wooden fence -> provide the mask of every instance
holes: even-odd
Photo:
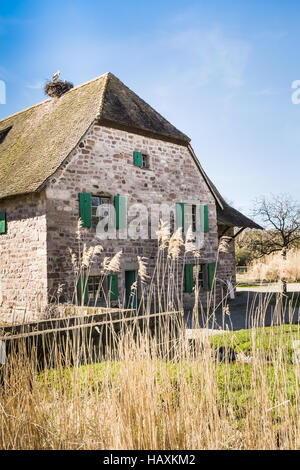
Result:
[[[136,316],[134,310],[115,310],[87,315],[56,319],[6,327],[0,332],[0,363],[5,364],[11,356],[15,358],[20,357],[27,357],[41,368],[48,367],[54,367],[61,361],[69,364],[96,362],[107,359],[117,359],[120,354],[120,338],[124,339],[129,335],[137,342],[142,336],[155,343],[158,352],[162,355],[172,355],[176,340],[180,334],[182,327],[183,312],[167,312],[140,316]]]

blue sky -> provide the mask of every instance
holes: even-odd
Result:
[[[300,3],[292,0],[186,1],[171,0],[131,1],[53,0],[49,2],[0,0],[0,79],[6,83],[6,104],[0,104],[0,119],[45,99],[42,88],[46,80],[59,68],[63,77],[77,85],[109,71],[113,73],[181,130],[189,135],[198,158],[210,177],[226,199],[245,212],[250,213],[253,200],[258,196],[286,192],[299,199],[300,157],[300,106],[292,103],[292,82],[300,79],[300,59],[299,54],[300,32],[299,25]]]

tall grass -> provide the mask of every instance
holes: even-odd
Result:
[[[0,394],[0,448],[5,449],[284,449],[300,449],[299,396],[299,365],[293,365],[289,351],[293,338],[299,337],[298,326],[278,327],[273,326],[269,330],[253,328],[241,347],[236,347],[235,339],[238,334],[214,336],[213,341],[205,331],[201,340],[191,346],[183,337],[174,339],[172,356],[169,349],[170,337],[165,338],[164,347],[157,348],[157,342],[146,334],[135,335],[130,328],[119,337],[117,357],[90,364],[69,362],[63,357],[59,343],[54,345],[57,368],[45,367],[42,371],[38,370],[34,352],[29,356],[21,351],[16,355],[11,355],[3,372],[3,387]],[[234,364],[227,361],[220,362],[215,353],[216,347],[221,344],[226,348],[235,345],[239,358]]]
[[[65,349],[59,341],[53,341],[51,360],[40,368],[36,350],[19,347],[18,352],[12,351],[1,371],[2,377],[0,392],[0,448],[5,449],[300,449],[299,394],[300,365],[292,362],[292,342],[299,337],[299,325],[282,326],[286,306],[279,295],[275,306],[274,323],[269,329],[259,327],[264,323],[269,300],[264,298],[257,304],[249,305],[245,315],[250,315],[254,326],[248,333],[224,332],[212,337],[208,327],[202,329],[200,338],[192,341],[187,340],[181,316],[166,325],[163,320],[157,323],[154,335],[144,328],[138,328],[138,320],[123,326],[102,355],[102,349],[94,351],[94,362],[87,360],[77,336],[73,335]],[[146,260],[139,258],[139,276],[142,288],[155,295],[159,311],[166,309],[174,313],[182,304],[182,280],[179,264],[185,256],[184,245],[180,233],[168,240],[161,228],[157,261],[153,278],[148,277]],[[215,314],[213,292],[209,294],[208,309],[199,307],[199,285],[195,285],[194,321],[196,325],[201,314],[209,322]],[[89,253],[86,247],[73,261],[77,269],[76,275],[88,272],[93,254],[90,250],[89,262],[79,262],[83,253]],[[143,292],[138,312],[149,313],[149,302]],[[238,359],[232,363],[227,353],[234,346]],[[166,276],[170,280],[165,291],[163,287]],[[110,261],[102,260],[103,272]],[[223,307],[224,315],[230,315],[230,309]],[[294,316],[295,311],[288,311],[290,319]],[[199,259],[199,253],[193,253]]]

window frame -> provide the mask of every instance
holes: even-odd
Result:
[[[99,205],[95,206],[93,203],[93,199],[107,200],[110,207],[112,204],[112,195],[91,193],[91,227],[93,231],[96,231],[97,226],[100,220],[99,216],[97,216],[97,210],[101,203]],[[111,208],[108,216],[111,217]],[[96,211],[93,210],[96,208]]]
[[[141,152],[142,162],[141,168],[144,169],[149,169],[150,167],[150,161],[149,154],[144,152]]]
[[[193,280],[192,291],[186,290],[186,273],[185,271],[184,280],[184,292],[187,293],[193,293],[196,285],[196,280],[195,271],[198,271],[198,287],[201,292],[206,292],[210,290],[209,287],[209,275],[208,271],[209,267],[208,268],[209,264],[208,262],[200,262],[200,261],[196,263],[188,263],[188,262],[184,264],[184,270],[186,265],[192,266],[193,274]],[[199,282],[199,276],[202,272],[202,279],[200,283]],[[197,269],[200,267],[200,270]]]
[[[201,290],[208,290],[207,285],[208,287],[208,264],[206,263],[197,263],[193,265],[193,287],[195,287],[197,282],[198,282],[198,288]],[[200,280],[200,276],[201,274],[201,278]]]
[[[98,306],[102,304],[106,301],[108,288],[107,275],[103,280],[103,282],[101,287],[99,291],[99,294],[104,294],[95,299],[95,296],[99,287],[99,284],[101,280],[101,275],[99,274],[97,275],[89,275],[87,282],[87,289],[88,305],[91,306]],[[90,286],[93,281],[93,292],[94,296],[90,298]],[[97,283],[94,283],[95,279],[99,279]]]
[[[150,167],[150,156],[148,152],[139,150],[134,150],[133,155],[133,165],[141,169],[149,169]],[[141,160],[141,164],[136,164],[135,161],[135,154],[137,154],[139,155]]]
[[[182,203],[177,203],[177,204],[183,205],[182,211],[183,227],[183,233],[185,233],[189,228],[191,226],[193,235],[194,234],[196,234],[197,224],[197,205],[189,202],[186,202]]]

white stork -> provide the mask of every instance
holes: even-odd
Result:
[[[53,76],[52,79],[52,81],[56,81],[59,77],[61,72],[60,71],[59,69]]]

